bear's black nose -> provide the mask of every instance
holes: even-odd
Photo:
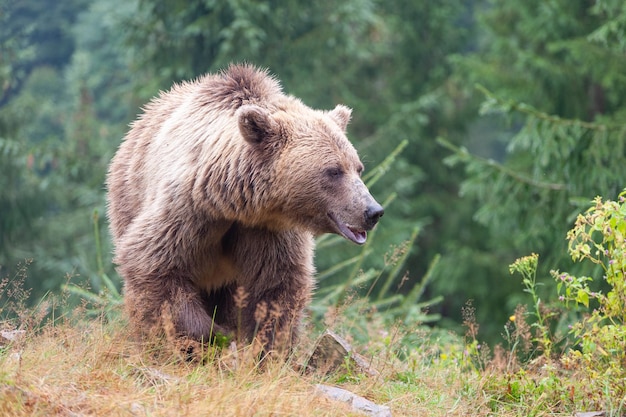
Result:
[[[373,228],[377,223],[380,218],[384,215],[384,210],[382,206],[376,202],[368,206],[366,210],[365,215],[366,224],[369,228]]]

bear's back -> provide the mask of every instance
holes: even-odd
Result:
[[[143,112],[131,126],[111,163],[107,179],[109,194],[108,214],[114,239],[119,238],[147,203],[150,194],[161,192],[155,189],[154,182],[162,180],[162,171],[167,167],[168,174],[181,173],[188,164],[188,160],[194,158],[204,144],[198,142],[202,139],[218,140],[218,135],[202,132],[210,123],[232,134],[222,134],[221,139],[237,140],[238,133],[234,116],[237,109],[245,104],[254,104],[275,109],[288,98],[282,92],[279,82],[265,71],[249,65],[232,65],[226,70],[217,74],[207,74],[193,81],[180,83],[153,99],[143,108]],[[175,136],[176,144],[170,147],[162,142],[172,140],[171,136]],[[177,135],[171,135],[169,131],[177,131]]]

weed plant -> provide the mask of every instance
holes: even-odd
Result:
[[[511,272],[520,272],[525,290],[531,295],[533,303],[531,312],[520,306],[505,327],[505,336],[510,350],[500,349],[491,364],[501,364],[486,380],[485,389],[492,397],[491,408],[523,411],[527,415],[544,415],[551,413],[597,412],[604,416],[619,417],[626,415],[626,210],[624,190],[615,201],[604,201],[598,196],[587,211],[577,217],[574,227],[567,234],[569,254],[575,262],[590,262],[601,267],[602,277],[576,276],[556,270],[550,272],[557,284],[559,307],[549,307],[538,298],[536,275],[538,256],[534,254],[519,259],[510,266]],[[559,334],[558,329],[553,323],[556,318],[577,317],[564,336]],[[600,281],[610,288],[605,295],[598,289]]]

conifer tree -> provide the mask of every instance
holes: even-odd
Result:
[[[613,200],[626,185],[624,162],[626,155],[626,42],[626,6],[620,1],[602,1],[566,0],[546,2],[535,0],[521,2],[506,0],[488,3],[480,20],[483,41],[477,52],[454,59],[457,77],[468,89],[468,96],[481,96],[482,131],[498,139],[481,148],[474,145],[482,138],[470,138],[467,148],[454,145],[444,139],[440,142],[454,153],[447,161],[452,165],[464,163],[467,174],[460,191],[465,201],[475,201],[479,206],[474,218],[489,230],[490,246],[495,255],[507,261],[534,251],[541,255],[544,276],[548,277],[547,270],[561,266],[567,259],[565,236],[577,215],[596,195]],[[487,277],[492,288],[509,284],[501,282],[507,274],[500,275]],[[487,310],[498,311],[499,307],[487,301]],[[508,307],[515,301],[509,298]]]

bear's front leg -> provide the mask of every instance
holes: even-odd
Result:
[[[147,211],[131,224],[120,240],[116,248],[116,262],[125,282],[125,303],[131,324],[140,334],[145,335],[173,331],[175,337],[186,337],[203,342],[212,342],[216,335],[229,335],[228,331],[214,323],[211,312],[206,310],[201,290],[194,281],[194,273],[197,263],[190,260],[193,256],[207,255],[207,249],[199,244],[205,241],[208,228],[199,226],[190,227],[191,222],[172,222],[172,216],[161,210]]]
[[[186,337],[201,342],[213,342],[218,336],[232,336],[227,330],[215,323],[205,308],[204,302],[198,291],[189,279],[169,273],[152,279],[142,280],[144,284],[136,285],[139,277],[135,275],[126,281],[125,298],[128,315],[135,330],[144,335],[153,335],[163,333],[168,333],[176,337]],[[146,281],[156,285],[145,285]]]
[[[258,228],[240,228],[236,237],[233,256],[240,272],[236,284],[243,288],[246,295],[246,305],[234,314],[239,314],[237,334],[249,341],[256,340],[262,344],[265,354],[275,350],[290,349],[297,339],[305,309],[309,304],[313,287],[313,236],[307,232],[293,231],[270,231]]]
[[[295,344],[299,337],[304,311],[310,300],[310,287],[294,286],[281,286],[265,292],[253,298],[246,313],[248,317],[247,322],[243,324],[248,338],[260,344],[265,355],[275,351],[288,352]]]

